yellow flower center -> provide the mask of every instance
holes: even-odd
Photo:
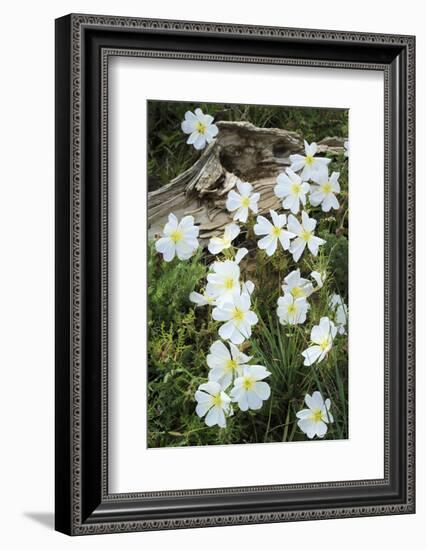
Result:
[[[329,339],[328,338],[324,340],[320,343],[320,347],[324,352],[327,349],[330,343]]]
[[[249,207],[250,203],[250,198],[248,197],[242,197],[241,203],[242,207],[247,208]]]
[[[290,292],[294,298],[298,298],[299,297],[304,296],[304,293],[301,287],[299,286],[295,286],[297,287],[293,287]]]
[[[244,311],[238,308],[234,308],[233,315],[233,320],[238,323],[244,320]]]
[[[332,190],[332,186],[330,182],[328,181],[322,185],[322,190],[324,194],[327,194],[331,192]]]
[[[198,122],[196,126],[196,130],[201,134],[204,135],[206,131],[206,125],[201,122]]]
[[[300,193],[301,187],[302,186],[298,183],[292,183],[291,188],[291,193],[296,195]]]
[[[233,371],[238,368],[236,367],[238,366],[236,360],[230,359],[229,361],[228,359],[226,366],[226,370]]]
[[[222,399],[220,393],[213,396],[213,405],[216,406],[220,407],[222,404]]]
[[[245,378],[244,376],[243,382],[242,384],[245,390],[251,390],[254,385],[255,381],[252,377],[246,376]]]
[[[225,278],[224,285],[225,289],[229,290],[233,288],[235,283],[234,279],[232,278],[227,278],[226,280]]]
[[[220,245],[224,248],[229,248],[231,244],[231,241],[228,239],[224,237],[216,237],[212,239],[212,242],[215,244]]]
[[[314,157],[311,155],[307,155],[306,158],[305,162],[307,166],[311,166],[312,165],[314,161]]]
[[[312,415],[311,418],[313,421],[318,422],[322,420],[322,413],[321,409],[316,409],[312,411]]]
[[[288,313],[291,314],[291,315],[296,313],[296,307],[294,303],[293,304],[289,304],[287,308],[288,309]]]
[[[305,241],[307,242],[311,239],[312,235],[311,231],[303,230],[300,235],[300,238]]]
[[[273,236],[278,238],[281,234],[282,230],[282,228],[276,227],[274,226],[272,230],[272,234]]]
[[[182,240],[183,236],[183,232],[180,230],[178,229],[171,232],[170,236],[171,240],[175,242],[176,243]]]

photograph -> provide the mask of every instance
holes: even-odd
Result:
[[[241,545],[242,533],[256,533],[255,524],[270,524],[271,533],[281,522],[291,544],[300,544],[310,524],[313,538],[331,549],[360,543],[349,517],[369,526],[368,540],[383,538],[384,547],[404,547],[408,530],[421,525],[401,516],[416,514],[415,305],[416,34],[421,20],[401,14],[383,19],[381,10],[369,4],[368,29],[364,10],[331,10],[314,3],[306,10],[272,10],[264,22],[249,4],[232,15],[232,3],[225,8],[230,22],[218,23],[217,6],[212,4],[213,21],[199,16],[206,3],[187,10],[168,1],[172,10],[132,15],[60,12],[55,20],[55,350],[55,432],[51,431],[51,409],[46,416],[55,444],[55,531],[72,536],[123,534],[123,546],[130,532],[175,531],[195,537],[205,528],[227,527],[222,541],[201,534],[195,546]],[[26,242],[35,235],[37,243],[30,249],[40,265],[38,222],[48,223],[30,199],[41,191],[28,176],[29,200],[22,201],[22,184],[13,185],[25,216],[8,207]],[[13,162],[12,177],[45,156],[46,146],[36,157]],[[22,255],[22,270],[9,270],[17,281],[28,274],[28,255]],[[30,231],[20,227],[30,208],[37,220]],[[31,66],[26,71],[10,71],[25,87]],[[35,127],[53,137],[52,125],[38,123]],[[29,357],[27,376],[41,376]],[[14,344],[10,352],[27,349],[34,355],[36,347]],[[44,404],[30,379],[25,388]],[[31,151],[42,143],[33,136],[28,141]],[[265,544],[265,525],[254,543]],[[45,298],[34,312],[46,311]],[[42,457],[50,475],[54,467]],[[42,32],[52,49],[50,33]],[[42,269],[43,283],[52,286]]]
[[[148,99],[147,104],[147,436],[147,448],[298,442],[348,439],[349,406],[348,367],[349,296],[348,285],[349,201],[349,109],[335,108],[171,101]]]
[[[307,2],[154,1],[107,0],[38,2],[4,2],[1,103],[2,181],[1,359],[2,479],[0,550],[258,550],[277,543],[281,547],[315,546],[314,550],[419,549],[426,525],[426,405],[421,396],[426,386],[426,369],[415,362],[426,356],[426,248],[421,237],[426,234],[426,163],[415,159],[425,144],[426,36],[422,2]]]

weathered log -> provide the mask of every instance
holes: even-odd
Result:
[[[232,220],[232,215],[225,208],[226,196],[239,179],[250,182],[256,192],[260,192],[259,212],[265,212],[272,208],[279,208],[280,204],[273,191],[277,177],[290,163],[289,156],[295,153],[302,153],[304,149],[303,140],[298,133],[276,128],[259,128],[247,122],[234,122],[222,121],[217,123],[219,134],[215,141],[208,145],[199,158],[191,167],[175,178],[168,184],[148,194],[148,227],[150,236],[160,233],[171,211],[179,218],[189,214],[194,216],[196,222],[200,227],[200,239],[207,239],[220,233],[225,225]],[[344,138],[326,138],[318,143],[320,154],[329,153],[336,155],[343,151]]]

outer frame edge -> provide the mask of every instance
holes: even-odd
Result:
[[[216,33],[271,37],[289,37],[297,39],[344,41],[348,43],[373,42],[380,44],[395,44],[408,49],[408,108],[413,113],[408,118],[408,135],[412,131],[411,143],[407,145],[408,155],[414,161],[414,53],[415,37],[403,35],[379,35],[367,33],[350,33],[339,31],[331,31],[300,29],[284,29],[276,27],[256,27],[243,25],[143,19],[71,14],[69,17],[72,27],[71,33],[73,46],[72,62],[72,149],[74,154],[72,211],[74,223],[80,214],[79,181],[75,170],[76,152],[80,153],[80,142],[78,136],[80,105],[79,94],[80,88],[79,65],[80,30],[83,25],[107,26],[111,27],[151,29],[159,31],[170,29],[170,25],[174,25],[174,30],[185,32],[209,32]],[[336,510],[278,513],[254,514],[234,516],[217,516],[213,518],[171,520],[109,523],[93,524],[89,526],[81,523],[79,500],[81,498],[80,489],[74,482],[79,473],[78,461],[81,449],[75,435],[79,432],[73,416],[72,443],[73,454],[72,523],[71,534],[88,534],[160,529],[171,529],[220,525],[226,525],[318,519],[326,519],[336,517],[358,517],[372,515],[399,514],[414,513],[415,509],[413,485],[411,497],[406,504],[391,506],[366,507],[362,509],[344,508]],[[80,382],[80,360],[77,354],[80,338],[80,263],[75,254],[79,247],[80,239],[80,226],[73,223],[72,228],[73,252],[71,256],[73,267],[73,332],[73,352],[72,389],[78,391]],[[414,171],[408,173],[408,202],[414,204]],[[408,312],[408,319],[413,323],[413,327],[408,334],[408,340],[412,341],[414,326],[414,309]],[[407,266],[407,276],[414,278],[414,259],[412,264]],[[414,217],[408,217],[407,224],[414,234]],[[414,365],[412,354],[408,361],[414,381]],[[410,250],[414,243],[414,237],[408,239],[407,246]],[[414,287],[408,289],[409,298],[413,298]],[[414,457],[410,465],[413,470]],[[414,433],[412,443],[414,446]]]

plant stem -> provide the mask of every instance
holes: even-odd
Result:
[[[287,409],[287,411],[285,423],[285,427],[282,441],[285,442],[287,438],[289,423],[288,425],[290,414],[290,404]]]
[[[294,436],[297,428],[297,422],[295,421],[293,425],[292,430],[290,434],[289,441],[293,441]]]
[[[267,438],[270,426],[271,419],[272,405],[273,398],[271,393],[269,412],[268,419],[268,420],[264,438],[264,442],[267,442]]]

